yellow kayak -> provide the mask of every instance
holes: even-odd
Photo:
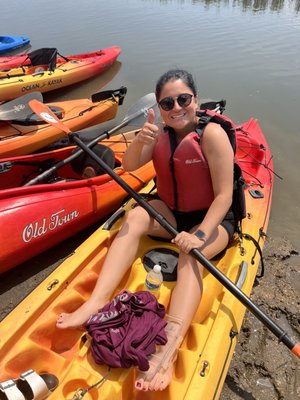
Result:
[[[59,385],[48,399],[125,400],[210,400],[219,398],[245,313],[245,307],[209,272],[204,272],[202,301],[180,348],[172,382],[164,391],[154,392],[137,391],[134,387],[134,381],[138,371],[134,368],[125,369],[117,368],[111,369],[106,365],[97,365],[93,360],[90,350],[90,339],[80,330],[59,330],[55,324],[58,315],[62,312],[72,312],[88,299],[96,281],[108,248],[121,226],[126,212],[132,208],[135,201],[131,200],[118,211],[88,239],[21,303],[2,321],[0,329],[0,381],[17,377],[26,370],[33,369],[39,373],[46,372],[56,375],[59,380]],[[247,211],[247,216],[242,223],[242,231],[255,239],[262,249],[264,242],[264,234],[267,228],[272,197],[273,179],[271,154],[256,120],[251,120],[243,124],[237,138],[238,142],[237,160],[241,166],[248,186],[245,190]],[[250,295],[260,260],[260,256],[252,240],[241,239],[236,235],[225,253],[211,262],[246,294]],[[125,288],[132,292],[142,290],[147,272],[145,266],[145,256],[151,252],[162,258],[165,252],[179,252],[175,245],[145,237],[140,244],[137,256],[129,272],[124,278],[116,293]],[[163,281],[158,300],[168,308],[169,299],[175,282]],[[148,194],[154,186],[152,181],[141,191]]]
[[[57,65],[53,70],[48,68],[48,65],[24,66],[7,70],[0,71],[0,102],[10,100],[35,91],[43,92],[47,92],[77,83],[95,76],[102,73],[112,66],[121,52],[121,48],[117,46],[107,48],[83,55],[79,58],[67,60],[63,60],[59,59]]]

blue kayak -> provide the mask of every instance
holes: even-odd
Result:
[[[23,46],[29,43],[30,39],[24,36],[0,36],[0,54],[5,52],[10,51]]]

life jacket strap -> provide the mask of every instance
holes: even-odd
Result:
[[[178,190],[176,178],[175,174],[174,161],[174,153],[176,149],[177,145],[176,136],[175,137],[175,132],[173,129],[169,128],[168,133],[170,142],[171,154],[169,161],[169,164],[171,172],[174,190],[174,206],[177,211],[178,205]]]

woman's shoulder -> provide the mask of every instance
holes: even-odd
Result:
[[[219,140],[223,138],[227,138],[228,136],[224,129],[222,128],[220,124],[212,122],[209,122],[205,128],[203,134],[203,142],[213,142]]]
[[[202,141],[203,146],[207,148],[211,148],[213,147],[215,149],[219,148],[224,150],[226,147],[231,148],[231,147],[228,136],[226,132],[221,126],[220,124],[212,122],[210,122],[206,127],[203,134]]]

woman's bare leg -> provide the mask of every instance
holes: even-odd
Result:
[[[170,303],[168,314],[181,320],[182,324],[178,336],[183,339],[199,306],[202,294],[202,280],[203,268],[201,264],[196,261],[194,257],[186,254],[180,253],[178,267],[177,283],[173,291]],[[170,346],[174,347],[173,351],[174,357],[170,361],[168,367],[165,367],[153,374],[151,370],[155,365],[149,369],[146,373],[141,373],[136,382],[136,388],[140,390],[163,390],[168,386],[172,379],[173,370],[176,359],[176,353],[181,343],[174,344],[174,341],[170,341]],[[207,258],[212,258],[226,247],[228,243],[228,235],[223,227],[219,227],[218,230],[210,239],[202,250],[203,255]],[[159,355],[162,360],[165,352],[171,352],[167,342],[166,346],[162,346]]]
[[[90,316],[94,314],[109,301],[111,297],[135,258],[141,236],[147,234],[155,234],[156,236],[168,238],[171,236],[161,226],[159,223],[149,216],[147,212],[141,207],[137,207],[129,212],[121,229],[111,245],[98,278],[94,289],[89,299],[73,312],[68,314],[62,312],[57,321],[57,328],[75,328],[84,324]],[[150,204],[172,224],[176,223],[175,222],[173,215],[161,200],[154,200]]]

